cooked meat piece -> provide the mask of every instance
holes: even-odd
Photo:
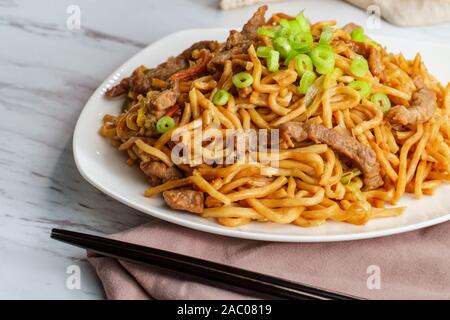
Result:
[[[341,28],[348,33],[351,34],[353,30],[359,27],[361,27],[361,26],[352,22],[351,22],[347,24]]]
[[[267,4],[263,6],[259,7],[250,20],[245,24],[241,33],[246,40],[255,40],[257,37],[257,32],[258,28],[265,24],[265,14],[268,8]]]
[[[382,58],[381,52],[372,46],[369,49],[369,55],[368,62],[371,73],[375,76],[381,79],[385,78],[384,77],[384,71],[385,67],[383,63]]]
[[[163,196],[168,206],[174,209],[186,211],[196,213],[202,213],[204,208],[204,199],[203,192],[191,190],[181,190],[176,189],[163,192]]]
[[[288,122],[283,124],[282,124],[279,129],[280,129],[280,136],[286,140],[290,139],[296,142],[301,142],[307,139],[308,139],[307,129],[306,131],[304,126],[303,123],[297,122]]]
[[[264,25],[265,21],[264,15],[268,8],[266,5],[265,5],[258,8],[257,10],[249,20],[244,26],[241,32],[234,30],[230,31],[229,37],[227,39],[224,47],[220,51],[216,53],[208,64],[208,70],[212,73],[216,72],[218,66],[223,66],[226,60],[228,60],[234,55],[245,53],[250,46],[257,38],[257,31],[260,26]]]
[[[412,80],[413,80],[413,82],[417,89],[418,90],[426,87],[425,83],[421,76],[417,75],[415,75]]]
[[[152,178],[156,178],[161,179],[163,183],[174,179],[178,179],[183,177],[182,173],[174,166],[170,167],[163,163],[158,161],[141,161],[140,166],[141,170],[148,176]]]
[[[153,95],[150,99],[150,105],[157,109],[158,110],[164,110],[172,106],[176,103],[178,98],[180,95],[179,87],[178,86],[178,82],[175,82],[173,86],[173,87],[170,88],[162,91]]]
[[[413,93],[412,98],[411,106],[407,108],[406,106],[400,105],[393,107],[386,116],[389,121],[395,124],[408,125],[414,125],[424,123],[430,119],[434,115],[437,106],[436,97],[435,93],[431,90],[427,88],[421,88]]]
[[[354,52],[360,55],[361,55],[367,59],[369,59],[368,58],[370,54],[370,46],[363,42],[358,42],[351,40],[346,40],[345,42],[347,43]]]
[[[220,45],[217,41],[212,41],[204,40],[206,41],[201,41],[194,44],[190,47],[182,52],[181,54],[174,58],[169,58],[168,61],[149,71],[148,76],[152,78],[156,78],[166,80],[172,75],[176,72],[185,69],[189,67],[189,61],[194,50],[206,49],[212,52],[214,52],[219,49]]]
[[[367,190],[374,189],[384,184],[380,174],[380,167],[375,154],[372,149],[356,140],[355,138],[333,129],[330,129],[320,124],[316,124],[300,122],[288,122],[280,126],[280,136],[287,140],[291,139],[298,142],[309,139],[316,143],[322,143],[326,144],[336,151],[352,160],[358,168],[360,168],[364,175],[364,182]]]
[[[163,80],[167,80],[170,76],[179,71],[184,69],[189,68],[189,61],[194,50],[201,49],[207,49],[213,52],[217,51],[220,47],[220,44],[216,41],[201,41],[194,44],[189,48],[184,51],[178,56],[169,58],[167,61],[159,65],[155,68],[147,71],[143,66],[137,68],[130,77],[122,79],[120,83],[107,91],[106,96],[110,98],[119,96],[124,94],[131,89],[138,93],[144,94],[151,90],[152,79],[155,78]]]

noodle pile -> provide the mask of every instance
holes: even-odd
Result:
[[[350,33],[342,28],[337,28],[335,21],[323,21],[311,25],[311,33],[314,37],[314,46],[326,27],[335,28],[330,43],[335,55],[335,68],[330,74],[319,75],[304,95],[298,89],[299,79],[293,59],[287,64],[280,63],[279,71],[268,72],[266,59],[257,57],[257,46],[273,47],[272,38],[260,34],[255,44],[250,45],[246,52],[234,55],[227,59],[219,73],[205,71],[189,79],[183,79],[177,83],[181,93],[176,105],[165,112],[175,120],[175,126],[165,134],[156,133],[148,112],[148,100],[154,92],[165,90],[167,81],[154,81],[152,90],[147,95],[128,90],[124,111],[116,116],[106,114],[100,133],[109,139],[114,146],[128,154],[128,165],[139,164],[144,157],[181,170],[184,177],[170,180],[148,188],[144,194],[149,197],[177,188],[184,188],[204,192],[204,209],[199,213],[202,217],[215,219],[222,225],[233,227],[256,221],[268,221],[283,224],[292,223],[302,227],[316,226],[330,220],[362,225],[371,219],[401,215],[403,208],[391,207],[406,193],[411,193],[417,198],[432,194],[441,183],[449,180],[450,142],[450,86],[444,87],[427,71],[419,53],[410,61],[401,54],[393,54],[374,44],[384,66],[383,75],[378,77],[370,71],[360,77],[352,73],[351,62],[357,55]],[[201,163],[176,165],[170,157],[175,144],[171,139],[173,132],[181,128],[188,131],[197,127],[235,130],[274,129],[285,123],[306,121],[344,132],[372,149],[381,168],[382,186],[372,190],[366,190],[360,172],[344,157],[327,144],[313,142],[309,140],[297,143],[281,140],[280,149],[275,151],[278,161],[277,168],[260,162],[223,165]],[[437,98],[437,107],[432,117],[424,123],[403,126],[392,124],[376,104],[348,84],[356,80],[364,81],[370,84],[371,94],[382,93],[388,96],[392,105],[410,106],[413,93],[419,88],[416,79],[421,79],[423,85],[434,92]],[[252,86],[238,90],[233,84],[232,75],[243,71],[248,72],[253,78]],[[226,105],[216,105],[211,101],[219,89],[231,93]],[[278,27],[280,20],[294,18],[283,14],[274,14],[266,24],[267,29]],[[194,66],[202,57],[202,50],[193,50],[190,61]]]

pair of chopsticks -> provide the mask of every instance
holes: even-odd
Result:
[[[267,297],[279,299],[320,300],[351,300],[359,298],[338,293],[289,281],[279,278],[214,262],[166,251],[88,234],[59,229],[52,229],[51,238],[92,251],[101,255],[145,265],[155,266],[172,271],[194,276],[202,281],[206,280],[218,286],[224,286],[228,289],[237,290],[235,289],[250,291]]]

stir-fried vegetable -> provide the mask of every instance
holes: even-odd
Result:
[[[364,29],[361,27],[356,27],[351,33],[351,37],[353,41],[360,42],[365,42],[367,39],[364,33]]]
[[[344,173],[341,178],[341,183],[345,185],[350,183],[352,179],[362,174],[360,170],[356,168]]]
[[[313,71],[313,64],[311,59],[308,55],[304,54],[299,54],[294,57],[295,61],[295,68],[300,77],[301,76],[307,71]]]
[[[368,82],[360,80],[355,80],[348,84],[348,86],[358,91],[362,99],[368,97],[371,91],[371,86]]]
[[[369,71],[369,68],[367,60],[362,56],[361,55],[357,55],[352,61],[350,67],[351,71],[355,76],[362,77]]]
[[[232,78],[232,82],[235,86],[235,87],[240,89],[248,87],[253,84],[253,77],[247,72],[242,72],[235,74]]]
[[[383,93],[374,93],[371,98],[371,102],[375,104],[383,113],[385,113],[389,111],[391,107],[391,103],[387,95]]]
[[[175,122],[173,118],[169,116],[164,116],[158,120],[156,124],[156,131],[159,133],[163,133],[167,132],[172,129],[175,125]]]
[[[333,37],[334,31],[334,29],[330,26],[325,26],[322,31],[319,41],[319,44],[324,44],[328,45],[330,44]]]
[[[333,71],[335,63],[335,55],[333,50],[331,46],[325,45],[319,45],[311,50],[310,56],[315,67],[316,67],[316,71],[320,74],[327,74]]]
[[[316,78],[316,76],[314,72],[306,70],[303,74],[300,81],[299,87],[298,89],[301,94],[306,94],[307,91],[311,86],[314,82]]]
[[[220,89],[214,95],[212,99],[212,102],[216,105],[224,106],[228,102],[230,95],[226,90]]]

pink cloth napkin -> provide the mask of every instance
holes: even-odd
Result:
[[[111,238],[162,249],[243,268],[311,285],[371,299],[450,299],[450,223],[445,223],[432,227],[412,232],[381,238],[357,241],[326,243],[273,243],[232,238],[200,232],[160,221],[156,221],[111,236]],[[175,275],[170,272],[89,254],[88,259],[96,271],[104,287],[108,299],[246,299],[251,297],[201,284],[188,276]],[[380,288],[376,289],[377,284],[379,279]]]

